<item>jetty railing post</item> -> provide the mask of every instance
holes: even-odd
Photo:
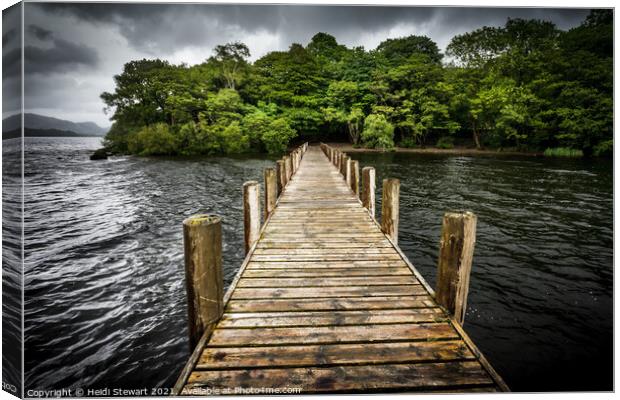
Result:
[[[249,181],[244,183],[243,188],[244,229],[245,254],[247,254],[254,243],[259,238],[260,224],[260,210],[259,193],[260,191],[258,182],[254,181]]]
[[[291,180],[291,176],[293,176],[293,165],[291,162],[291,157],[289,156],[284,156],[284,172],[286,172],[286,185]]]
[[[352,160],[350,164],[350,170],[351,188],[354,193],[359,197],[359,162],[356,160]]]
[[[272,213],[275,208],[277,197],[277,185],[276,172],[275,168],[264,168],[264,186],[265,196],[264,219],[266,220],[268,216]]]
[[[296,151],[294,151],[290,153],[291,160],[292,174],[293,175],[294,175],[297,169],[297,165],[296,156],[297,156]]]
[[[438,264],[437,286],[435,295],[436,301],[451,313],[459,323],[463,324],[465,316],[471,269],[475,244],[477,217],[473,212],[449,212],[444,214],[442,225]]]
[[[190,353],[194,349],[205,331],[213,328],[215,324],[221,317],[223,313],[223,286],[221,217],[214,215],[195,215],[183,220],[185,264],[186,285],[188,308],[188,320]]]
[[[381,227],[383,232],[388,235],[393,242],[397,245],[398,239],[399,209],[399,201],[400,181],[397,179],[390,179],[383,179],[382,200],[382,204]]]
[[[290,156],[285,156],[286,167],[287,179],[287,185],[289,181],[290,181],[293,174],[292,163],[292,157]]]
[[[347,184],[348,188],[352,186],[352,167],[353,159],[352,161],[349,157],[347,160],[345,172],[345,180]]]
[[[284,161],[282,160],[277,160],[276,162],[276,166],[277,188],[277,195],[279,196],[284,188],[286,184]]]
[[[369,210],[370,213],[373,218],[375,217],[375,169],[372,167],[364,167],[362,170],[362,185],[363,189],[362,196],[362,202],[364,207]]]

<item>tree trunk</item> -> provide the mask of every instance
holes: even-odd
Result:
[[[472,121],[472,124],[473,138],[477,149],[481,149],[481,146],[478,131],[477,132],[475,121]]]

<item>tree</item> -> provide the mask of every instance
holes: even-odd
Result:
[[[208,62],[212,63],[220,70],[224,88],[235,89],[243,77],[245,70],[248,65],[246,59],[250,57],[250,52],[247,46],[240,42],[234,42],[216,46],[214,50],[215,55],[208,60]]]
[[[358,144],[360,138],[361,126],[364,116],[363,109],[365,105],[363,101],[362,94],[359,86],[356,82],[346,81],[335,81],[331,82],[327,90],[327,95],[326,100],[329,106],[322,109],[324,113],[327,122],[339,124],[346,126],[348,134],[353,144]]]
[[[398,64],[414,55],[425,55],[432,63],[441,63],[442,56],[435,42],[426,36],[422,36],[410,35],[412,36],[394,39],[388,39],[380,43],[377,48],[377,52],[386,58],[390,64]]]
[[[114,92],[103,92],[100,97],[106,105],[105,113],[114,112],[111,119],[123,125],[137,127],[162,122],[171,122],[171,116],[166,104],[167,99],[171,92],[178,75],[179,69],[160,59],[151,60],[132,61],[125,64],[122,73],[114,76],[116,87]]]

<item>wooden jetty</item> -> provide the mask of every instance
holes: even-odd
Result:
[[[470,213],[447,213],[444,219],[439,258],[437,294],[423,279],[397,245],[399,181],[384,180],[381,224],[374,219],[374,168],[364,168],[360,181],[359,164],[340,151],[323,144],[319,147],[303,144],[265,173],[265,222],[260,225],[259,186],[255,181],[244,184],[245,230],[247,257],[225,295],[222,290],[221,255],[221,222],[215,216],[197,216],[184,221],[190,338],[193,351],[174,388],[175,395],[330,393],[508,391],[507,387],[462,328],[475,233],[475,216]]]

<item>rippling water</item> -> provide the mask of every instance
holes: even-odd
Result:
[[[194,213],[213,212],[223,216],[225,281],[229,283],[241,263],[243,252],[241,187],[244,180],[262,180],[262,169],[274,161],[252,157],[237,158],[179,159],[121,157],[105,161],[89,161],[89,153],[100,145],[97,138],[35,138],[26,140],[25,236],[26,388],[107,387],[140,388],[172,385],[188,356],[181,220]],[[399,243],[417,268],[433,285],[442,212],[449,209],[468,209],[478,213],[478,237],[465,328],[514,390],[612,389],[612,163],[540,159],[488,158],[374,154],[354,156],[364,165],[376,166],[378,179],[387,176],[401,178],[401,227]]]

